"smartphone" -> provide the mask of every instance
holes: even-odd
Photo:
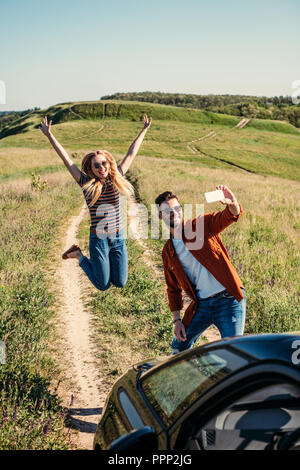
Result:
[[[205,194],[205,198],[208,203],[216,202],[224,199],[224,194],[222,190],[214,190],[216,191],[206,192]]]

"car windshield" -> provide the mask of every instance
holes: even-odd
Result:
[[[250,362],[251,358],[239,352],[231,351],[227,349],[218,349],[212,351],[194,355],[175,362],[146,376],[142,380],[142,387],[147,398],[155,409],[166,425],[171,425],[194,401],[215,384],[231,373],[241,368]]]

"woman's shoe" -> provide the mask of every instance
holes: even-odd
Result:
[[[81,249],[80,248],[78,245],[75,244],[71,246],[68,250],[63,253],[62,258],[65,259],[69,259],[68,254]]]

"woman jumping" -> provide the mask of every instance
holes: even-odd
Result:
[[[128,269],[128,259],[120,211],[120,194],[127,196],[134,195],[134,190],[131,184],[124,176],[132,163],[151,124],[151,119],[145,115],[143,119],[143,128],[131,145],[126,155],[118,166],[115,160],[109,152],[104,150],[96,150],[85,155],[82,161],[82,171],[76,166],[66,151],[53,135],[51,131],[52,120],[48,124],[46,115],[41,123],[40,128],[64,163],[75,180],[82,188],[84,196],[90,212],[91,220],[89,245],[90,259],[84,256],[78,245],[73,245],[62,255],[63,259],[74,258],[78,260],[81,267],[95,287],[100,290],[107,290],[111,283],[117,287],[124,287],[127,281]]]

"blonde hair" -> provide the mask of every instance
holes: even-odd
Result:
[[[96,150],[85,155],[82,161],[82,170],[87,176],[91,178],[83,187],[86,192],[87,198],[90,198],[91,200],[88,204],[89,207],[93,206],[101,194],[102,189],[103,185],[99,179],[97,179],[92,170],[92,158],[98,155],[103,155],[106,159],[110,166],[109,173],[113,186],[122,194],[128,197],[132,197],[134,194],[134,189],[130,182],[123,176],[119,172],[116,161],[113,157],[108,151],[104,150]]]

